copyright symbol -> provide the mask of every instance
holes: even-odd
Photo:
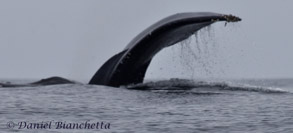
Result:
[[[15,123],[11,121],[7,122],[7,125],[6,125],[8,129],[13,129],[15,127]]]

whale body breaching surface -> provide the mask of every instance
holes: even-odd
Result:
[[[159,21],[148,28],[136,36],[126,47],[126,48],[119,53],[113,56],[107,61],[103,64],[101,68],[97,71],[90,81],[89,84],[103,85],[117,87],[124,85],[134,84],[143,82],[146,71],[152,59],[158,52],[164,48],[175,44],[181,41],[186,39],[202,28],[210,25],[218,21],[235,22],[241,21],[240,18],[232,15],[228,15],[215,13],[205,12],[193,12],[189,13],[180,13],[170,16]]]
[[[114,87],[118,87],[122,85],[125,85],[141,83],[143,82],[146,71],[152,59],[158,52],[164,48],[175,44],[179,42],[188,38],[202,28],[210,25],[218,21],[235,22],[241,21],[240,18],[232,15],[228,15],[215,13],[205,12],[191,12],[187,13],[179,13],[165,18],[152,25],[148,28],[136,36],[126,47],[126,48],[119,53],[113,56],[107,61],[103,64],[101,68],[96,72],[89,82],[89,84],[110,86]],[[12,87],[35,86],[47,85],[60,84],[70,84],[75,82],[59,77],[50,77],[52,78],[43,79],[37,82],[26,84],[22,84],[0,83],[0,87]]]

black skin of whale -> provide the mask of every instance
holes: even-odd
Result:
[[[0,83],[0,87],[32,87],[41,86],[48,85],[63,84],[74,84],[75,82],[69,80],[61,77],[49,77],[51,78],[42,79],[36,82],[25,84],[18,84],[4,83]]]
[[[122,85],[125,85],[141,83],[143,82],[146,71],[153,57],[160,51],[164,48],[175,44],[181,41],[186,39],[196,32],[202,28],[210,25],[214,23],[219,21],[234,22],[241,21],[241,19],[237,17],[231,15],[227,15],[215,13],[205,12],[196,12],[194,13],[181,13],[170,16],[154,24],[142,32],[133,39],[126,47],[126,48],[119,53],[113,56],[107,61],[101,67],[90,80],[89,84],[110,86],[114,87],[118,87]],[[26,84],[20,84],[0,83],[0,87],[12,87],[35,86],[47,85],[60,84],[71,84],[75,82],[59,77],[52,77],[50,78],[44,79],[37,82]]]
[[[170,16],[154,24],[141,33],[131,41],[125,49],[119,53],[110,58],[95,74],[90,81],[89,84],[103,85],[117,87],[124,85],[135,84],[143,82],[146,71],[152,59],[158,52],[164,48],[175,44],[189,37],[196,32],[202,28],[210,25],[218,21],[234,22],[241,21],[241,19],[237,17],[231,15],[227,15],[215,13],[203,12],[197,13],[181,13]]]

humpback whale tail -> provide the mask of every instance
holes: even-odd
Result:
[[[154,24],[136,36],[126,47],[123,51],[115,55],[108,60],[95,74],[92,78],[89,83],[90,84],[104,85],[117,87],[121,85],[126,85],[136,83],[142,83],[147,69],[152,59],[158,52],[164,48],[175,44],[189,37],[200,29],[213,23],[219,21],[233,22],[242,21],[239,17],[228,15],[214,13],[204,12],[200,12],[198,13],[181,13],[170,16]]]

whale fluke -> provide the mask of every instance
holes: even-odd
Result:
[[[240,18],[232,15],[228,15],[215,13],[205,12],[199,12],[195,13],[181,13],[170,16],[154,24],[139,34],[127,45],[125,49],[113,56],[107,61],[101,67],[90,80],[89,84],[103,85],[117,87],[124,85],[135,84],[143,82],[146,71],[152,59],[158,52],[164,48],[175,44],[189,37],[196,32],[202,28],[212,24],[219,21],[234,22],[241,21]],[[39,81],[27,84],[22,84],[0,83],[0,87],[17,87],[50,85],[59,84],[69,84],[76,83],[69,80],[59,77],[50,77],[52,78],[43,79]]]
[[[231,15],[227,15],[215,13],[203,12],[196,13],[181,13],[170,16],[154,24],[142,32],[138,35],[128,44],[124,50],[110,58],[95,74],[90,81],[89,84],[104,85],[116,87],[123,85],[134,84],[143,82],[146,71],[152,59],[158,52],[164,48],[175,44],[189,37],[200,29],[218,21],[234,22],[241,21],[241,18]]]

